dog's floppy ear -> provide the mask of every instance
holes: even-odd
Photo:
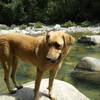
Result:
[[[68,42],[69,40],[69,45],[73,45],[75,41],[75,38],[71,35],[69,35],[69,39]]]
[[[65,48],[66,46],[70,46],[70,45],[74,44],[75,40],[75,38],[69,34],[64,34],[63,37]]]
[[[49,30],[45,30],[44,32],[46,36],[46,42],[47,42],[50,36],[49,33],[50,31]]]

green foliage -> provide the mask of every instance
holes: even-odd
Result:
[[[0,12],[0,23],[8,24],[9,25],[13,23],[14,23],[18,24],[23,22],[24,21],[26,17],[23,7],[22,1],[18,0],[15,0],[10,3],[8,3],[0,2],[0,9],[1,7]]]
[[[91,22],[89,21],[83,21],[83,23],[82,21],[80,25],[83,27],[87,27],[91,25]]]
[[[60,26],[64,27],[69,27],[76,26],[76,23],[71,21],[67,21],[69,22],[66,22]]]
[[[23,24],[21,25],[20,25],[19,29],[22,30],[27,28],[27,25]]]
[[[14,12],[15,23],[20,23],[24,22],[24,21],[27,17],[27,16],[24,10],[23,6],[24,6],[22,1],[20,0],[21,1],[17,0],[14,2],[14,5],[16,5],[12,8]]]
[[[100,9],[99,11],[100,5],[100,0],[0,0],[0,23],[5,24],[11,25],[12,24],[20,24],[32,22],[36,22],[38,21],[49,24],[56,23],[62,23],[69,20],[74,20],[76,22],[82,22],[84,20],[90,20],[88,21],[95,20],[100,20]]]
[[[8,27],[4,25],[1,26],[0,24],[0,30],[4,30],[8,29]]]
[[[38,23],[35,23],[35,28],[42,28],[42,27],[44,24],[40,22],[36,22]]]
[[[0,3],[0,23],[8,24],[6,23],[10,24],[13,20],[13,12],[11,8],[11,5],[2,3],[1,1]]]

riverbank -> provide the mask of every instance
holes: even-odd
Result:
[[[58,30],[67,32],[80,33],[80,32],[84,33],[99,34],[100,34],[100,26],[90,26],[88,27],[74,26],[66,28],[60,26],[62,25],[56,24],[56,25],[50,26],[46,26],[42,25],[42,26],[38,28],[33,25],[31,26],[24,26],[26,25],[20,26],[14,26],[14,25],[10,27],[9,27],[5,25],[0,25],[0,27],[3,27],[1,28],[0,29],[0,34],[11,33],[15,32],[20,33],[27,34],[31,34],[35,35],[42,34],[44,30],[50,30],[48,31],[54,30]]]

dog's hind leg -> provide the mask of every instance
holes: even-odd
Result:
[[[14,84],[17,89],[22,89],[23,87],[24,86],[19,86],[17,82],[16,81],[16,73],[18,62],[18,60],[16,56],[13,56],[12,60],[11,64],[12,62],[12,67],[11,78]]]
[[[4,80],[9,91],[10,94],[11,92],[12,91],[10,86],[9,79],[10,67],[7,61],[3,61],[5,62],[2,62],[2,64],[4,71]]]
[[[10,94],[15,93],[14,89],[12,92],[9,81],[10,67],[11,69],[10,64],[11,66],[10,59],[11,61],[10,57],[11,59],[10,49],[11,51],[9,44],[6,39],[1,39],[0,44],[0,52],[1,60],[1,64],[4,70],[4,80],[9,91],[9,93],[12,93]]]

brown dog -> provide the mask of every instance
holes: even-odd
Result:
[[[39,96],[39,89],[42,76],[45,71],[49,71],[50,72],[49,83],[48,87],[49,93],[50,98],[53,100],[52,94],[51,94],[53,82],[57,72],[60,67],[61,67],[62,61],[64,58],[67,53],[68,55],[69,49],[70,51],[70,46],[74,43],[74,39],[72,36],[61,31],[54,31],[56,32],[51,31],[46,34],[46,36],[43,36],[35,37],[27,35],[19,34],[15,33],[9,34],[0,35],[0,61],[2,66],[4,70],[4,79],[8,89],[10,93],[13,93],[14,93],[14,91],[12,92],[11,87],[10,89],[9,76],[10,69],[12,66],[12,70],[11,77],[14,84],[17,89],[21,89],[22,87],[17,84],[15,77],[15,73],[17,68],[18,58],[19,58],[24,61],[36,66],[37,70],[36,80],[35,83],[34,100],[38,100]]]

